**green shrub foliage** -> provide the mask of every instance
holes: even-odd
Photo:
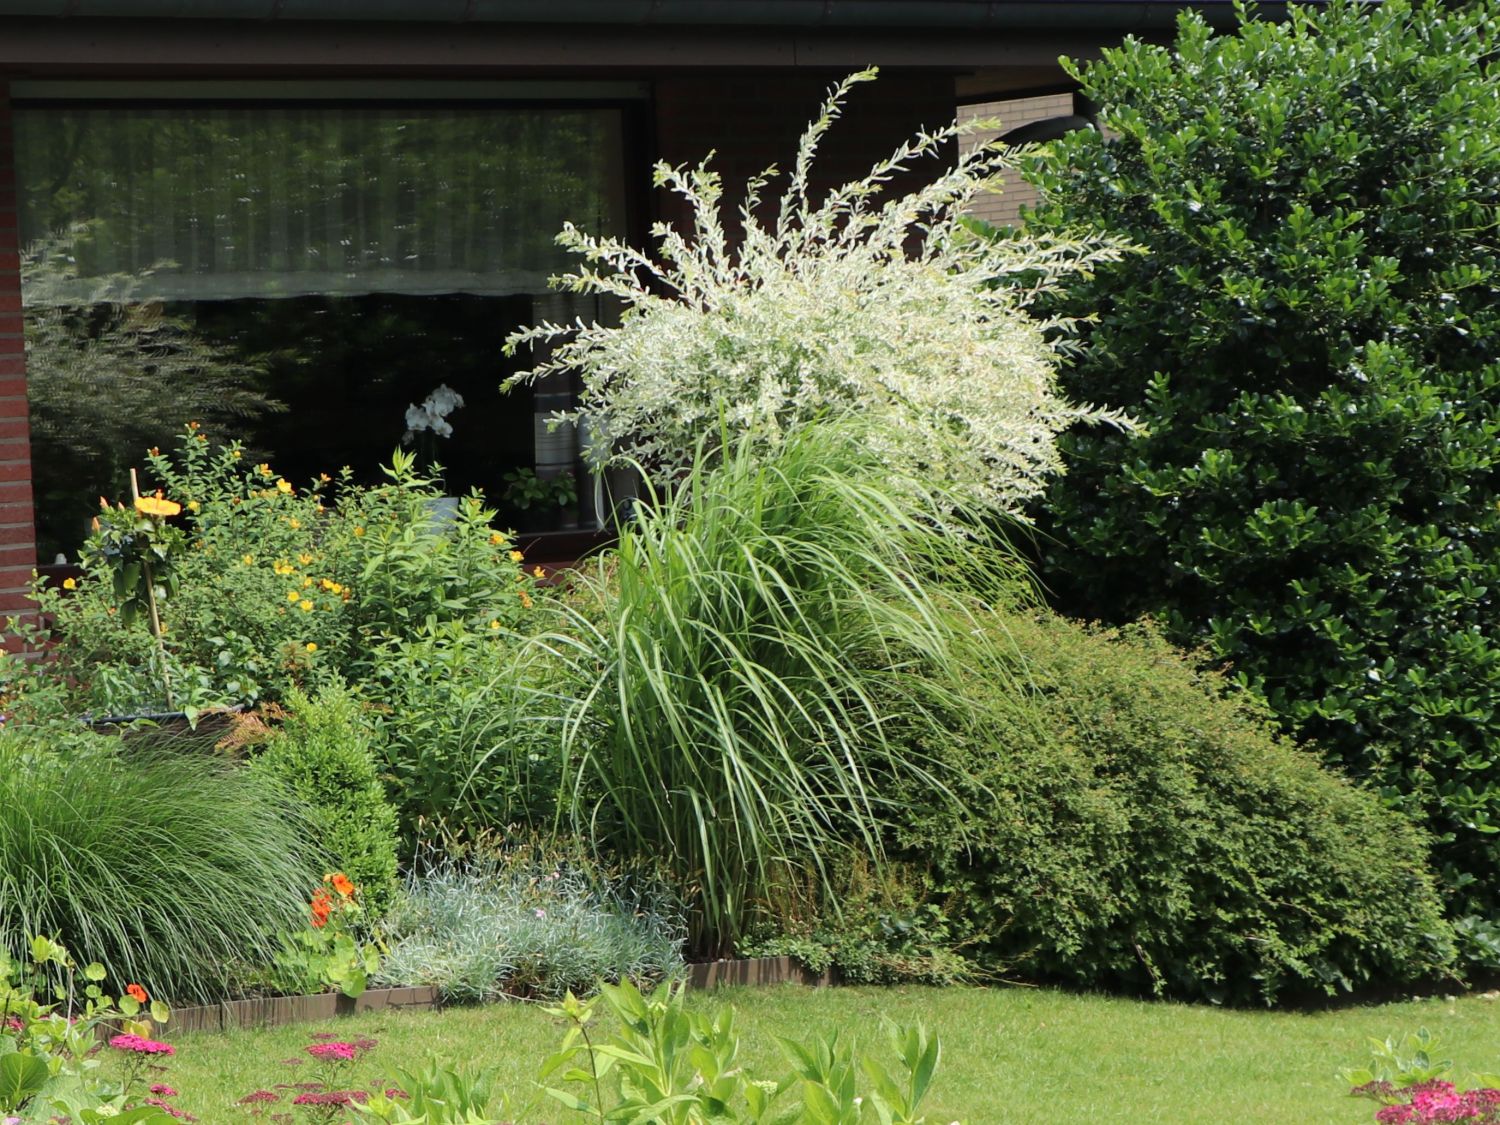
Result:
[[[1214,37],[1199,16],[1184,14],[1174,49],[1129,42],[1077,73],[1109,132],[1074,134],[1031,165],[1043,197],[1033,229],[1125,235],[1145,250],[1074,285],[1053,313],[1097,313],[1082,354],[1063,375],[1068,395],[1134,414],[1147,432],[1092,428],[1067,440],[1068,476],[1048,496],[1046,577],[1069,612],[1120,620],[1160,613],[1176,641],[1207,647],[1265,695],[1288,728],[1310,738],[1430,826],[1459,912],[1493,913],[1500,900],[1500,778],[1493,765],[1500,732],[1500,396],[1497,201],[1500,196],[1500,100],[1494,92],[1497,9],[1492,3],[1414,8],[1401,0],[1376,6],[1341,2],[1295,11],[1287,24],[1247,21],[1236,34]]]
[[[283,791],[250,771],[218,759],[151,744],[147,737],[70,739],[60,748],[43,741],[45,731],[11,731],[0,735],[0,946],[17,955],[35,935],[47,935],[108,968],[114,991],[133,981],[143,984],[151,994],[179,1003],[223,996],[228,987],[226,966],[269,961],[280,932],[305,925],[307,889],[317,881],[322,860],[307,824],[287,807]]]
[[[951,738],[947,752],[968,781],[961,795],[974,819],[961,825],[944,811],[926,812],[920,792],[901,842],[912,855],[932,862],[937,891],[972,929],[974,955],[987,969],[1014,971],[1077,984],[1227,1002],[1270,1001],[1285,993],[1338,992],[1373,982],[1409,981],[1439,973],[1452,958],[1451,934],[1442,918],[1419,829],[1272,732],[1262,713],[1214,673],[1202,672],[1146,626],[1106,633],[1058,618],[1005,614],[990,623],[1030,672],[1032,693],[998,689],[976,676],[971,688],[990,716],[987,729]]]
[[[374,750],[378,739],[371,717],[345,688],[330,683],[311,699],[294,691],[289,699],[290,714],[284,725],[266,742],[251,764],[252,772],[281,783],[301,802],[334,871],[339,869],[360,888],[363,905],[376,918],[389,904],[397,881],[396,816],[378,776]]]

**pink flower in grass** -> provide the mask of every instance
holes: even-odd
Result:
[[[330,1091],[300,1094],[292,1100],[292,1105],[325,1106],[346,1106],[355,1102],[362,1104],[368,1100],[368,1094],[363,1091]]]
[[[182,1110],[159,1098],[152,1097],[145,1099],[144,1104],[158,1109],[176,1119],[191,1123],[198,1120],[195,1116]]]
[[[168,1098],[177,1096],[177,1091],[169,1085],[162,1083],[157,1083],[150,1086],[150,1094],[164,1098]]]
[[[270,1103],[276,1103],[280,1101],[280,1096],[270,1091],[262,1089],[253,1092],[241,1098],[237,1104],[248,1105]]]
[[[359,1051],[355,1044],[344,1042],[324,1042],[315,1044],[307,1048],[307,1053],[314,1058],[323,1061],[337,1060],[342,1061],[353,1060]]]
[[[111,1037],[108,1042],[110,1046],[120,1050],[139,1054],[171,1056],[175,1054],[175,1048],[166,1043],[148,1039],[135,1035],[121,1034]]]

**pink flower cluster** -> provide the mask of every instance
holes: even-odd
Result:
[[[1500,1125],[1500,1089],[1478,1089],[1460,1092],[1451,1082],[1436,1080],[1411,1087],[1405,1092],[1409,1103],[1384,1106],[1374,1116],[1379,1125],[1446,1125],[1451,1122],[1466,1125]]]
[[[307,1053],[314,1058],[323,1061],[339,1060],[344,1061],[353,1060],[358,1053],[354,1044],[345,1042],[324,1042],[315,1044],[307,1048]]]
[[[166,1043],[148,1039],[135,1035],[121,1034],[112,1037],[108,1042],[110,1046],[120,1050],[139,1054],[172,1056],[175,1052],[175,1048]]]
[[[311,1092],[300,1094],[292,1099],[292,1105],[321,1106],[346,1106],[355,1102],[363,1104],[368,1100],[368,1095],[365,1091],[351,1090],[349,1091],[335,1091]]]

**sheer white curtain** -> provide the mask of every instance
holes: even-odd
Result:
[[[25,294],[26,303],[89,303],[117,293],[133,300],[193,300],[385,293],[542,294],[548,277],[571,264],[553,240],[565,221],[610,234],[624,229],[619,111],[605,108],[491,107],[411,108],[276,104],[224,107],[179,104],[161,107],[21,107],[14,113],[22,236],[50,264]]]

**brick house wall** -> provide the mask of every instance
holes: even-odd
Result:
[[[1039,96],[972,104],[959,107],[958,118],[962,123],[983,119],[999,119],[1000,128],[971,133],[961,138],[961,147],[966,152],[985,144],[1011,130],[1036,121],[1073,114],[1074,110],[1073,95],[1069,93],[1056,93]],[[1001,191],[977,200],[970,213],[996,226],[1011,226],[1018,222],[1021,208],[1034,205],[1037,198],[1035,190],[1023,182],[1019,176],[1014,175],[1003,178]]]
[[[18,236],[18,213],[13,164],[13,137],[8,84],[0,80],[0,616],[25,611],[36,556],[23,327]]]

